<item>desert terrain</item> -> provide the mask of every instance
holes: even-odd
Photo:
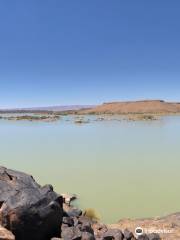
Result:
[[[140,100],[142,101],[137,101],[117,102],[111,102],[102,104],[90,109],[81,110],[78,112],[85,114],[171,114],[180,113],[180,103],[171,102],[167,102],[162,100]]]

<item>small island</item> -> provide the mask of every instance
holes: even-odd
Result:
[[[32,115],[34,114],[28,115],[18,115],[14,114],[13,116],[13,114],[9,116],[1,116],[0,118],[5,120],[16,121],[34,121],[51,122],[56,121],[60,119],[60,116],[55,114],[48,114],[48,113],[44,115]]]

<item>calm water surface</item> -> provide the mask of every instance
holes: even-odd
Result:
[[[90,123],[81,125],[74,124],[72,117],[64,117],[60,121],[52,123],[16,121],[0,121],[0,164],[7,167],[27,172],[31,174],[42,184],[50,183],[54,186],[56,191],[60,193],[64,192],[75,193],[80,196],[79,204],[81,208],[95,208],[104,222],[113,222],[125,217],[140,217],[161,216],[173,212],[180,211],[180,192],[179,188],[180,176],[180,117],[166,117],[159,121],[147,122],[107,121],[96,122],[92,118]]]

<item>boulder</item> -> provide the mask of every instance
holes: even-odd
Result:
[[[94,235],[94,230],[92,228],[90,223],[84,223],[80,226],[80,230],[83,232],[86,232],[90,233]]]
[[[61,227],[61,231],[65,228],[66,228],[70,227],[66,224],[62,223]]]
[[[143,235],[138,236],[138,240],[149,240],[148,236],[145,234],[141,234]]]
[[[75,226],[76,226],[80,223],[79,222],[77,217],[73,217],[74,225]]]
[[[160,234],[154,233],[150,233],[152,234],[148,234],[148,236],[149,240],[160,240],[161,239],[159,235]]]
[[[66,212],[65,215],[69,216],[70,217],[78,217],[82,215],[82,211],[80,209],[73,207],[70,209],[68,209],[70,210]]]
[[[160,236],[158,236],[160,235],[156,233],[152,233],[150,234],[146,235],[148,234],[144,234],[138,237],[138,240],[161,240]]]
[[[63,217],[63,224],[65,224],[69,226],[73,226],[74,224],[74,220],[70,217]]]
[[[62,230],[61,237],[65,240],[81,240],[82,234],[79,228],[77,227],[66,227],[68,228],[63,228]]]
[[[82,232],[82,236],[81,240],[95,240],[95,238],[93,234],[89,232]]]
[[[94,233],[96,237],[97,238],[101,238],[104,233],[108,231],[108,229],[106,225],[104,224],[98,223],[96,223],[92,225],[93,231],[94,229]]]
[[[91,224],[89,225],[93,224],[93,222],[89,217],[85,216],[81,215],[83,216],[81,216],[78,218],[78,222],[81,224]]]
[[[125,229],[124,232],[124,238],[127,240],[132,240],[130,239],[134,237],[132,232],[131,232],[127,229]]]
[[[5,228],[1,226],[0,227],[0,240],[15,240],[15,236],[9,231]]]
[[[103,234],[102,238],[103,236],[103,240],[114,240],[112,239],[117,240],[123,240],[123,235],[121,231],[122,230],[116,229],[109,229]]]
[[[62,208],[63,198],[57,194],[53,191],[53,187],[49,185],[42,187],[34,180],[32,176],[19,172],[0,167],[0,224],[4,227],[13,232],[17,240],[48,240],[53,237],[60,237],[60,224],[61,226],[63,212]]]

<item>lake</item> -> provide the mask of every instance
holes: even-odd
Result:
[[[14,121],[0,120],[0,165],[32,174],[37,181],[42,185],[48,183],[52,184],[57,192],[62,193],[76,193],[79,197],[78,205],[83,209],[90,208],[95,209],[103,221],[110,223],[118,221],[121,218],[131,218],[163,216],[169,213],[180,211],[180,191],[178,185],[180,181],[180,116],[165,117],[157,121],[121,121],[114,119],[110,119],[106,121],[95,121],[95,117],[86,116],[90,119],[90,123],[84,124],[74,124],[74,116],[64,116],[59,121],[50,123],[38,122]]]

